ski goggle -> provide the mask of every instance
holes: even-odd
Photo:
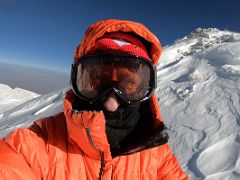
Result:
[[[156,68],[154,64],[148,60],[133,55],[123,54],[97,54],[85,56],[80,58],[76,63],[72,64],[71,81],[71,85],[74,92],[77,96],[89,102],[89,103],[93,103],[108,93],[112,91],[127,104],[132,104],[146,100],[150,98],[152,94],[156,87]]]

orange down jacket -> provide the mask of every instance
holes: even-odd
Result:
[[[78,111],[72,108],[75,97],[74,93],[70,90],[66,95],[64,102],[64,111],[54,116],[48,117],[34,122],[33,126],[26,128],[18,129],[11,133],[3,139],[0,139],[0,179],[15,180],[21,179],[26,180],[76,180],[80,179],[85,180],[95,180],[99,179],[108,180],[112,179],[117,180],[131,180],[145,179],[151,180],[156,179],[177,180],[188,179],[188,176],[184,173],[166,142],[143,144],[134,148],[130,148],[119,156],[112,157],[106,134],[105,119],[102,111]],[[156,95],[154,94],[149,101],[149,110],[151,111],[153,122],[153,127],[162,127],[163,123]],[[80,55],[79,52],[86,53],[89,45],[85,46],[83,42],[77,49],[75,56],[76,60]],[[157,57],[161,51],[152,48],[157,54],[154,60],[157,61]],[[115,25],[119,21],[113,21]],[[91,28],[86,33],[91,32]],[[103,27],[107,27],[108,23]]]
[[[11,133],[0,142],[0,179],[13,180],[79,180],[95,180],[99,179],[108,180],[112,179],[117,180],[135,180],[142,179],[151,180],[155,179],[172,180],[177,180],[188,179],[187,175],[180,168],[177,160],[167,144],[160,145],[127,155],[118,156],[113,158],[111,156],[110,150],[105,131],[104,116],[102,112],[75,112],[72,108],[72,103],[74,96],[70,90],[67,95],[64,101],[64,112],[51,117],[36,121],[30,128],[18,129]],[[157,99],[154,95],[150,100],[152,104],[153,115],[156,121],[161,122],[161,116],[158,108]]]

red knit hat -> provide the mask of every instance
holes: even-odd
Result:
[[[147,50],[143,43],[137,38],[129,34],[121,32],[112,32],[114,33],[109,33],[104,35],[104,36],[97,40],[93,47],[90,51],[89,54],[92,54],[98,52],[109,52],[124,53],[134,55],[145,58],[146,59],[150,61],[152,61],[148,54]]]

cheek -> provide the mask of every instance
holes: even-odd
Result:
[[[141,81],[140,77],[138,76],[140,75],[134,74],[134,80],[136,87],[138,87]]]
[[[125,75],[125,76],[129,78],[129,79],[126,83],[124,88],[126,93],[129,94],[136,92],[140,83],[140,78],[137,74],[130,72]]]
[[[125,91],[128,95],[129,94],[136,92],[137,88],[135,84],[128,84],[127,86],[126,84]]]

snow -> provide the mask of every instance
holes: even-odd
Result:
[[[158,85],[157,92],[165,123],[168,126],[171,138],[169,144],[177,157],[182,167],[192,179],[218,180],[222,179],[226,180],[229,179],[233,180],[240,179],[240,34],[235,32],[223,31],[213,28],[205,29],[199,28],[183,38],[176,41],[171,45],[164,47],[163,55],[157,68],[158,72]],[[0,137],[2,137],[16,128],[29,126],[33,121],[42,117],[52,115],[62,111],[62,104],[64,95],[68,88],[63,89],[44,95],[40,96],[25,90],[16,89],[12,89],[8,86],[0,84]]]
[[[8,101],[10,102],[8,107],[6,111],[2,111],[2,106],[4,110],[5,109],[6,109],[5,105],[2,105],[5,103],[0,103],[0,137],[4,136],[13,130],[19,127],[26,127],[32,124],[33,121],[41,118],[56,114],[62,111],[62,107],[63,99],[68,88],[64,88],[66,89],[61,89],[45,95],[40,96],[36,95],[32,96],[32,99],[26,101],[30,94],[26,93],[19,94],[16,96],[20,99],[23,99],[21,104],[19,106],[19,102],[16,102],[15,105],[11,102],[15,100],[16,99],[9,99],[9,96],[3,96],[1,100],[4,102]],[[10,92],[15,90],[1,84],[0,83],[0,88],[5,86],[5,90],[10,90]],[[0,97],[4,94],[0,89]],[[20,91],[24,91],[26,90],[22,90]],[[3,98],[5,97],[6,99]]]
[[[39,95],[30,91],[18,88],[15,88],[13,89],[7,85],[1,84],[0,85],[0,114],[5,111],[12,108],[14,106],[20,105],[21,104],[29,100],[39,96]]]
[[[170,144],[179,160],[182,166],[192,179],[240,179],[240,161],[239,157],[240,153],[240,143],[239,139],[240,131],[240,75],[239,71],[240,59],[240,34],[214,29],[199,29],[189,35],[189,36],[177,41],[172,45],[165,48],[161,62],[158,68],[158,94],[164,119],[171,131],[171,135]]]

